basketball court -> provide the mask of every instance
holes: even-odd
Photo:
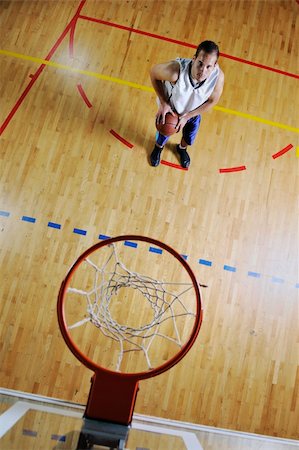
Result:
[[[299,171],[298,112],[298,1],[247,2],[80,0],[60,1],[0,1],[1,47],[0,169],[1,289],[0,312],[0,449],[76,449],[83,429],[94,366],[84,361],[68,340],[68,332],[89,358],[105,363],[109,370],[152,374],[134,379],[139,385],[131,426],[123,449],[288,450],[299,446],[298,365],[298,298],[299,280],[298,177]],[[202,116],[199,134],[189,153],[192,161],[188,170],[182,170],[175,148],[181,136],[172,136],[162,153],[161,165],[152,168],[149,158],[155,142],[156,97],[148,76],[151,66],[180,57],[192,58],[199,42],[210,38],[220,46],[219,64],[225,75],[224,91],[217,106]],[[85,260],[64,292],[63,283],[71,267],[85,251],[96,244],[105,251],[107,239],[125,236],[117,252],[107,254],[103,261]],[[119,301],[102,313],[98,291],[109,297],[119,290]],[[111,343],[106,344],[96,333],[109,315]],[[94,289],[97,309],[90,313],[90,290]],[[59,294],[61,311],[65,307],[66,329],[62,312],[58,322],[57,301]],[[104,269],[115,260],[119,265],[109,267],[110,279],[104,278]],[[177,363],[168,370],[155,370],[154,366],[166,368],[167,360]],[[116,349],[120,333],[127,345]],[[142,329],[142,342],[131,337]]]

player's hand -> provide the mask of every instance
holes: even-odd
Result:
[[[169,104],[165,103],[164,104],[160,104],[158,111],[156,115],[156,122],[164,124],[165,122],[165,117],[167,113],[171,113],[174,117],[176,115],[171,108],[171,107]]]
[[[179,116],[179,120],[177,126],[176,124],[177,132],[181,131],[184,127],[186,123],[189,119],[188,115],[186,114]]]

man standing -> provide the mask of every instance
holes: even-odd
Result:
[[[219,50],[218,46],[212,41],[203,41],[198,47],[195,54],[192,59],[178,58],[169,62],[155,65],[151,70],[150,74],[152,84],[158,96],[159,102],[159,108],[155,119],[159,122],[165,123],[165,116],[168,112],[172,114],[176,113],[179,117],[179,121],[177,127],[178,131],[182,130],[182,138],[180,144],[177,145],[177,151],[180,157],[181,166],[185,168],[189,167],[190,163],[190,158],[186,147],[193,144],[199,128],[201,118],[201,114],[209,110],[218,103],[223,90],[224,80],[224,75],[218,64]],[[158,166],[160,162],[160,155],[169,137],[163,135],[158,133],[154,150],[152,152],[150,158],[152,166]]]

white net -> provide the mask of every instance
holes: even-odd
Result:
[[[125,355],[133,353],[143,353],[146,363],[146,370],[152,369],[157,363],[157,353],[160,352],[160,362],[170,358],[174,352],[178,352],[191,333],[196,313],[196,299],[193,286],[189,278],[188,282],[160,281],[127,268],[125,264],[121,261],[115,244],[110,244],[100,265],[90,258],[85,258],[84,263],[92,273],[90,287],[83,289],[69,287],[67,293],[77,297],[84,298],[85,312],[81,307],[80,314],[84,313],[84,317],[72,322],[68,327],[69,331],[91,324],[98,329],[103,336],[112,340],[117,347],[113,370],[122,371],[122,365]],[[130,309],[125,315],[123,310]],[[130,305],[126,299],[130,298]],[[171,256],[172,261],[176,259]],[[168,350],[170,345],[172,351]],[[165,347],[165,342],[169,343]]]

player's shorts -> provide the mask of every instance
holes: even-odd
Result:
[[[193,144],[195,140],[196,136],[198,132],[201,120],[201,115],[196,115],[198,116],[193,117],[187,121],[182,131],[183,137],[185,141],[189,146]],[[164,146],[169,139],[169,136],[165,136],[160,133],[157,133],[157,136],[156,141],[161,147]]]

